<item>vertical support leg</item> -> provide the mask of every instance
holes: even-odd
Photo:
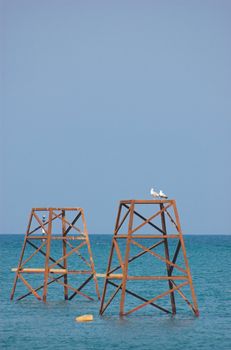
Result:
[[[11,294],[10,299],[13,300],[16,288],[17,283],[19,276],[20,273],[19,270],[21,266],[25,250],[27,241],[27,238],[29,234],[30,230],[30,228],[33,216],[33,210],[32,210],[30,215],[27,229],[26,234],[24,240],[23,246],[19,261],[18,266],[18,268],[15,276],[14,283]]]
[[[187,257],[186,252],[184,241],[182,233],[181,228],[178,211],[176,205],[175,201],[174,199],[173,204],[174,212],[177,226],[180,237],[181,246],[183,254],[185,265],[188,277],[190,287],[193,303],[193,310],[196,316],[199,316],[199,313],[197,301],[192,280],[190,269]]]
[[[110,253],[109,258],[108,265],[105,278],[103,291],[101,301],[100,310],[99,314],[102,315],[104,311],[104,309],[103,309],[106,293],[108,281],[107,282],[108,277],[107,279],[111,266],[111,264],[114,251],[114,243],[112,240],[112,244]]]
[[[68,282],[68,275],[66,274],[64,274],[64,299],[67,300],[68,300],[68,288],[67,286]],[[62,210],[62,234],[64,238],[66,235],[66,229],[65,214],[65,210]],[[67,240],[63,239],[63,256],[66,256],[67,252],[67,246],[66,241]],[[63,263],[64,268],[67,269],[67,258],[64,258]]]
[[[49,266],[50,248],[51,241],[52,227],[52,219],[53,209],[50,208],[49,211],[49,215],[48,232],[46,246],[46,250],[45,265],[44,280],[43,297],[43,301],[46,302],[47,294],[48,279],[49,271]]]
[[[131,235],[133,223],[134,211],[134,201],[131,202],[130,213],[128,231],[128,235],[126,243],[126,247],[124,261],[123,275],[122,282],[122,287],[120,305],[120,315],[123,316],[124,314],[124,307],[126,290],[126,286],[128,270],[128,263],[130,250],[131,240]]]
[[[172,310],[173,315],[174,314],[176,314],[176,308],[174,292],[173,292],[171,293],[170,294],[170,298]],[[161,218],[162,230],[163,230],[166,235],[167,233],[165,218],[165,213],[163,212],[161,212]],[[167,260],[170,260],[169,254],[169,250],[167,238],[165,238],[164,241],[165,256]],[[171,274],[171,267],[167,262],[166,264],[167,274],[170,278]],[[171,280],[168,280],[169,288],[170,290],[174,288],[173,284]],[[164,206],[161,202],[160,206],[160,210],[161,210],[165,207]]]
[[[109,257],[107,269],[105,279],[103,292],[101,300],[100,312],[99,312],[101,316],[103,314],[104,310],[103,308],[105,299],[106,291],[108,282],[107,281],[108,275],[111,269],[111,267],[112,259],[114,251],[114,238],[112,241],[111,249]],[[122,206],[120,203],[119,209],[117,215],[113,238],[117,235],[117,231],[119,224],[120,217],[122,208]]]
[[[87,229],[86,222],[83,210],[81,210],[81,214],[83,223],[85,237],[87,245],[89,255],[90,259],[90,263],[92,272],[95,285],[96,291],[97,296],[100,301],[100,296],[98,284],[98,280],[97,280],[95,268],[93,259],[92,254],[89,238]]]

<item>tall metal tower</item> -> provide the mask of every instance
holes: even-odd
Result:
[[[65,300],[70,300],[77,295],[92,300],[94,299],[83,291],[83,290],[90,281],[93,280],[98,300],[100,297],[96,275],[84,212],[82,208],[32,208],[19,262],[17,268],[11,269],[16,273],[13,287],[11,295],[11,301],[14,297],[17,283],[20,280],[27,287],[28,291],[16,299],[20,300],[30,295],[34,295],[39,300],[47,301],[48,286],[55,283],[62,286]],[[38,286],[31,286],[38,282]],[[42,291],[42,295],[38,292]]]
[[[101,316],[120,292],[119,311],[120,315],[128,315],[149,305],[164,312],[176,314],[176,297],[182,298],[192,310],[197,317],[199,312],[191,275],[178,213],[175,200],[121,200],[119,206],[111,248],[108,265],[105,277],[105,281],[100,310]],[[134,303],[126,303],[126,298],[133,296],[139,302],[143,302],[134,306]],[[191,294],[191,302],[183,289],[188,289],[187,293]],[[140,295],[140,291],[146,293],[146,296]],[[140,280],[142,284],[139,288],[137,284]],[[134,264],[141,263],[138,267]],[[130,309],[124,310],[129,305]],[[136,252],[132,254],[132,248]],[[148,272],[144,276],[144,270]],[[170,304],[168,309],[166,304]]]

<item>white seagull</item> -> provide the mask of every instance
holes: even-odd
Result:
[[[166,199],[168,198],[168,196],[164,194],[162,190],[160,190],[159,195],[159,197]]]
[[[153,198],[159,198],[159,194],[160,193],[156,192],[152,187],[150,193],[151,194]]]

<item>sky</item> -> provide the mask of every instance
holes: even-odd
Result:
[[[0,0],[0,24],[1,46],[0,54],[1,76],[1,179],[0,233],[24,233],[31,207],[84,207],[89,233],[112,234],[119,201],[123,199],[150,199],[150,188],[161,189],[177,201],[183,232],[194,234],[229,234],[231,230],[230,214],[231,144],[231,23],[230,18],[231,2],[222,0],[187,1],[171,0],[146,1],[128,0],[107,1],[69,0]]]

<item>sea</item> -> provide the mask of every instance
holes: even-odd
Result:
[[[24,235],[1,235],[0,236],[0,349],[19,350],[45,350],[68,350],[113,349],[168,350],[172,349],[183,350],[199,349],[204,350],[231,350],[231,235],[185,235],[184,239],[200,313],[200,317],[195,317],[191,310],[178,294],[177,303],[177,312],[175,316],[164,313],[151,306],[147,306],[127,316],[119,317],[119,294],[101,317],[99,314],[100,303],[95,296],[94,282],[89,283],[85,291],[94,298],[93,302],[79,295],[69,301],[65,301],[63,295],[63,286],[55,283],[49,286],[47,302],[38,301],[34,296],[26,298],[20,301],[10,300],[10,294],[13,286],[14,274],[10,269],[17,266],[24,239]],[[112,235],[90,235],[90,239],[93,256],[97,273],[105,273],[112,240]],[[139,295],[146,295],[151,298],[159,293],[158,281],[145,282],[135,281],[129,288]],[[155,265],[151,266],[151,260],[144,263],[139,258],[141,263],[137,271],[139,275],[147,274],[146,270],[154,271]],[[92,322],[84,323],[77,323],[74,318],[86,314],[92,314],[94,318]],[[27,292],[26,287],[20,282],[16,288],[15,298]],[[127,309],[134,307],[136,302],[130,295],[125,300],[125,305]],[[29,277],[32,284],[39,285],[38,275]],[[99,288],[101,295],[105,278],[99,278]],[[169,297],[162,299],[162,306],[169,305]]]

